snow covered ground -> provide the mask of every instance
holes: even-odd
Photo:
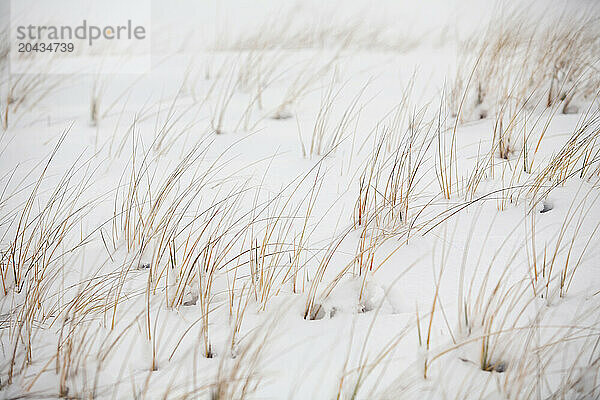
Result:
[[[0,398],[241,399],[600,399],[600,97],[600,7],[593,1],[492,2],[488,1],[305,1],[190,1],[152,2],[152,69],[147,74],[10,74],[7,53],[2,51],[0,159]]]

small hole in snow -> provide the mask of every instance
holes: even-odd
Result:
[[[548,202],[545,202],[544,201],[542,210],[540,210],[540,213],[545,213],[550,211],[554,208],[552,204]]]
[[[320,320],[324,318],[325,316],[325,311],[323,306],[319,304],[315,304],[311,309],[307,316],[306,314],[304,319],[313,320]]]
[[[364,313],[372,311],[374,308],[373,304],[369,301],[365,301],[358,304],[358,312],[360,313]]]
[[[507,368],[507,364],[504,362],[500,361],[500,362],[493,363],[486,365],[484,369],[483,370],[487,372],[496,372],[501,373],[505,372]]]
[[[293,116],[290,112],[284,111],[279,111],[277,112],[271,116],[271,119],[278,120],[284,120],[292,118]]]

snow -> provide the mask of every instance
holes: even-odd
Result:
[[[47,74],[31,92],[13,92],[27,96],[17,110],[9,103],[8,127],[0,133],[1,368],[0,397],[87,398],[491,399],[598,398],[600,304],[598,154],[598,27],[581,23],[600,15],[594,1],[542,1],[505,4],[475,1],[382,2],[375,7],[368,1],[294,2],[228,0],[216,2],[152,2],[152,70],[146,74]],[[556,75],[566,87],[577,83],[571,104],[560,98],[546,106],[551,79],[535,57],[518,52],[486,82],[482,71],[466,85],[481,48],[478,43],[499,33],[495,28],[514,9],[525,22],[522,39],[548,29],[559,17],[567,30],[583,28],[572,54],[578,76]],[[2,117],[10,86],[16,79],[2,63]],[[501,156],[498,134],[513,129],[507,159]],[[544,54],[552,42],[535,35],[532,55]],[[477,81],[490,85],[484,101],[475,102]],[[395,175],[400,189],[395,192],[387,186]],[[479,72],[488,65],[483,55]],[[358,204],[365,203],[358,220]]]

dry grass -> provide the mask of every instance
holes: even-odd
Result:
[[[227,50],[242,51],[259,49],[272,50],[333,49],[378,49],[383,51],[406,52],[416,47],[423,38],[418,38],[406,31],[395,29],[389,29],[390,25],[385,23],[377,24],[369,23],[363,19],[361,15],[341,20],[335,11],[320,16],[309,23],[299,24],[295,22],[299,21],[297,10],[289,10],[284,13],[266,18],[255,28],[250,33],[246,32],[230,39],[231,35],[225,32],[219,33],[218,37],[212,48],[219,51]]]
[[[134,397],[241,399],[252,397],[266,381],[272,341],[285,341],[286,349],[297,345],[278,333],[290,321],[319,327],[317,320],[335,317],[327,306],[344,280],[358,281],[355,316],[344,337],[350,338],[333,396],[340,398],[393,398],[436,382],[445,390],[445,373],[452,378],[456,363],[467,369],[454,397],[487,396],[492,390],[506,398],[593,398],[598,396],[598,293],[586,294],[586,301],[574,307],[572,301],[592,259],[600,223],[587,220],[587,211],[597,204],[599,109],[597,99],[597,30],[592,19],[562,20],[543,30],[527,26],[518,14],[496,19],[476,47],[472,68],[461,69],[450,91],[421,108],[413,100],[414,76],[397,99],[397,104],[366,132],[360,132],[358,122],[369,100],[363,100],[370,81],[350,95],[334,71],[324,88],[308,145],[301,141],[307,169],[281,187],[272,187],[270,158],[240,167],[229,153],[251,136],[236,140],[214,153],[215,135],[192,136],[199,121],[207,121],[213,134],[253,131],[264,120],[293,118],[292,108],[314,89],[340,59],[341,51],[319,64],[314,59],[294,72],[279,68],[287,48],[384,48],[397,50],[380,31],[355,22],[343,27],[333,24],[297,32],[289,18],[263,27],[259,33],[217,47],[243,49],[213,69],[198,72],[191,63],[174,95],[138,111],[118,146],[108,145],[112,163],[131,150],[118,182],[100,194],[90,193],[99,158],[79,158],[56,177],[52,168],[69,133],[64,131],[49,158],[15,184],[17,167],[1,178],[4,187],[0,192],[0,262],[3,360],[0,366],[4,391],[21,385],[23,396],[75,398]],[[382,342],[376,325],[393,286],[415,267],[431,268],[432,278],[424,299],[391,339]],[[349,180],[353,210],[342,210],[336,226],[323,226],[346,193],[326,190],[339,198],[326,206],[322,191],[337,180],[328,164],[345,139],[353,136],[348,173],[354,157],[366,159]],[[2,82],[4,127],[24,105],[35,106],[50,88],[36,75]],[[459,163],[462,121],[489,117],[491,126],[466,171]],[[557,115],[571,112],[585,103],[587,108],[558,151],[547,157],[548,132]],[[570,205],[556,225],[547,226],[541,214],[561,186],[579,184]],[[101,108],[105,88],[96,78],[90,105],[90,120],[97,125],[122,99]],[[375,308],[367,291],[385,267],[397,275]],[[408,260],[410,237],[419,240],[431,262]],[[266,107],[267,92],[278,83],[286,88],[283,97]],[[406,338],[418,339],[411,354],[393,355]],[[355,328],[367,318],[362,346],[352,347]],[[260,178],[244,172],[266,161],[265,174]],[[89,212],[101,213],[102,223],[84,227]],[[122,360],[120,352],[140,350],[142,360]],[[395,377],[390,388],[377,386],[386,373]],[[514,226],[499,224],[503,215],[517,215]],[[359,133],[368,136],[357,150],[353,144]],[[141,135],[151,117],[156,119],[149,135]],[[158,385],[167,372],[174,374],[168,385]],[[114,371],[113,382],[106,384],[105,370]],[[240,96],[247,98],[241,110],[234,107]],[[180,157],[168,158],[179,145],[183,149]],[[293,307],[280,307],[279,298],[287,298]],[[491,220],[487,201],[497,202]],[[321,228],[329,234],[312,239]]]
[[[463,121],[494,116],[500,113],[506,98],[527,102],[530,108],[540,103],[549,108],[559,103],[562,114],[577,112],[579,105],[594,96],[599,84],[597,70],[598,66],[597,19],[595,12],[565,13],[559,17],[545,16],[547,23],[529,24],[525,11],[519,9],[510,12],[497,11],[489,24],[479,36],[464,43],[464,49],[475,49],[474,53],[466,50],[450,93],[449,102],[456,115]]]

